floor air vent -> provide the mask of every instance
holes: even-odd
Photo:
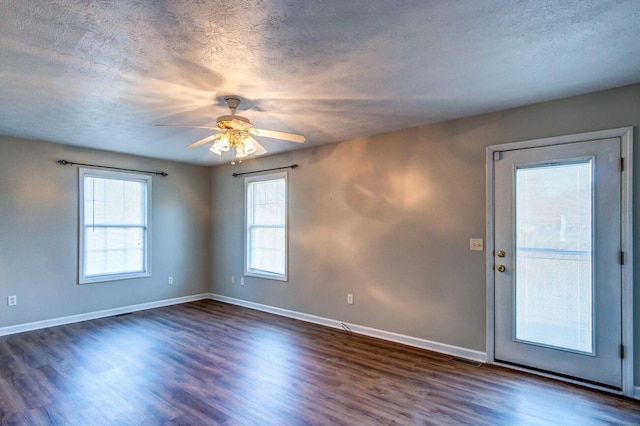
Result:
[[[456,357],[453,357],[449,358],[449,362],[450,361],[467,365],[475,367],[481,367],[482,363],[465,359]]]

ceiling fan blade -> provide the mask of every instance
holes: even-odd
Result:
[[[155,124],[155,126],[162,127],[171,127],[192,128],[197,128],[213,130],[217,131],[221,131],[223,129],[221,129],[216,126],[200,126],[182,125],[162,124]]]
[[[185,149],[189,149],[192,148],[197,147],[211,141],[216,138],[220,137],[222,135],[218,133],[215,134],[207,137],[206,137],[191,144],[185,147]]]
[[[256,148],[255,156],[256,155],[262,155],[267,153],[267,150],[259,143],[253,138],[251,136],[247,136],[247,137]]]
[[[290,142],[303,143],[305,142],[305,137],[301,135],[277,131],[259,129],[251,128],[248,132],[254,135],[259,136],[290,141]]]

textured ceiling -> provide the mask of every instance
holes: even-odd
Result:
[[[640,1],[540,0],[406,0],[334,0],[312,1],[288,0],[0,0],[0,134],[15,136],[201,164],[217,164],[229,161],[210,153],[205,146],[185,151],[184,146],[207,135],[207,130],[157,127],[153,124],[209,125],[228,110],[219,103],[226,94],[237,94],[246,100],[239,112],[251,119],[255,127],[304,134],[308,141],[302,145],[267,139],[259,139],[270,153],[328,143],[640,82]]]

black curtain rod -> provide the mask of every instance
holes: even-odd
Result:
[[[166,177],[169,174],[163,171],[159,172],[154,172],[139,170],[106,166],[91,164],[79,163],[71,162],[63,159],[56,162],[62,165],[71,165],[69,166],[76,165],[94,167],[117,170],[126,171],[137,172],[157,175]]]
[[[236,177],[244,175],[257,173],[270,171],[286,169],[292,168],[291,169],[297,168],[298,166],[297,164],[293,164],[289,166],[287,166],[274,168],[261,170],[239,173],[232,173],[233,177]]]

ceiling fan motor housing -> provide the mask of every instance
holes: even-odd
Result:
[[[249,119],[245,117],[237,115],[225,115],[217,117],[217,127],[221,129],[228,129],[241,130],[237,128],[242,126],[243,130],[251,126]],[[238,126],[238,121],[243,122],[244,125]]]

